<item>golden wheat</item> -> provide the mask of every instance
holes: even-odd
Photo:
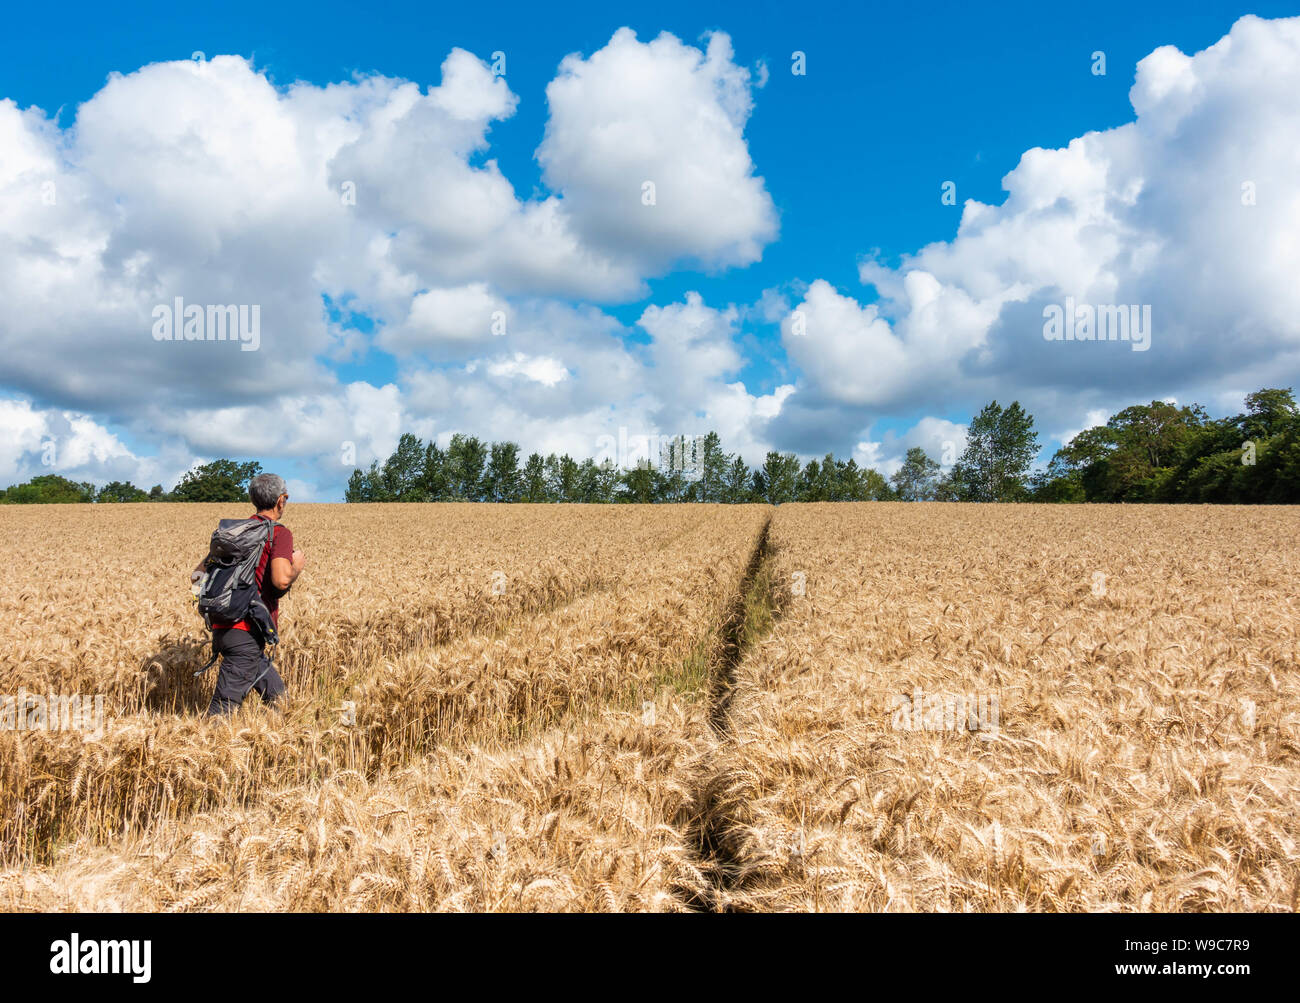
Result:
[[[94,590],[116,560],[160,590],[175,589],[215,514],[162,508],[167,547],[129,542],[139,515],[63,510],[40,531],[74,538],[78,571],[59,584],[11,570],[4,601],[10,639],[0,690],[105,687],[121,699],[104,735],[0,732],[0,827],[9,868],[0,872],[0,908],[224,910],[1294,910],[1300,900],[1300,713],[1297,709],[1299,514],[1291,509],[870,504],[763,507],[311,507],[293,525],[316,562],[282,607],[290,696],[280,717],[253,704],[221,723],[196,716],[210,681],[171,686],[201,660],[191,611],[175,595],[132,605]],[[139,685],[140,654],[161,635],[191,643]],[[369,549],[400,535],[412,548]],[[951,698],[975,696],[967,714]]]
[[[721,905],[745,909],[979,910],[1293,910],[1298,879],[1300,717],[1298,695],[1297,515],[1291,509],[909,505],[783,507],[772,528],[782,613],[775,628],[738,667],[724,751],[701,778],[703,822],[720,850],[712,857]],[[994,729],[939,709],[931,699],[959,695],[997,701]]]
[[[754,508],[680,510],[667,522],[645,509],[621,516],[626,531],[588,548],[600,555],[586,596],[537,617],[484,613],[476,620],[499,630],[425,643],[363,662],[329,663],[316,668],[317,686],[290,695],[273,721],[253,705],[227,723],[146,711],[113,715],[104,734],[90,737],[67,731],[0,733],[0,788],[14,796],[15,809],[0,819],[0,835],[18,858],[46,855],[60,840],[79,834],[96,841],[224,803],[243,804],[267,789],[317,782],[343,769],[370,775],[407,764],[440,743],[463,742],[475,735],[520,736],[563,717],[588,713],[617,698],[653,697],[658,684],[675,684],[714,626],[719,606],[738,586],[743,561],[758,535],[766,513]],[[521,586],[508,580],[501,594],[482,593],[477,604],[492,608]],[[355,709],[355,722],[344,722],[339,705],[346,699]],[[548,545],[562,551],[569,541],[555,536]],[[324,643],[316,645],[317,657],[328,658]]]

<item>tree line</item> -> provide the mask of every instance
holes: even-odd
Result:
[[[1005,407],[993,400],[971,420],[963,452],[947,472],[919,446],[908,449],[901,467],[891,476],[830,454],[802,463],[793,452],[768,451],[762,464],[752,469],[740,455],[725,452],[717,433],[664,440],[658,456],[623,468],[612,461],[533,452],[524,460],[516,442],[487,442],[461,432],[453,435],[445,449],[406,432],[388,459],[351,472],[344,499],[349,502],[412,502],[761,503],[861,501],[1094,502],[1300,503],[1300,412],[1291,389],[1262,389],[1247,396],[1243,414],[1213,420],[1199,404],[1182,406],[1160,401],[1125,408],[1102,425],[1081,432],[1055,453],[1045,470],[1030,473],[1039,446],[1033,418],[1017,401]],[[50,474],[0,491],[0,503],[185,501],[236,502],[247,500],[247,482],[261,470],[260,463],[222,459],[190,469],[170,493],[157,484],[148,492],[119,480],[100,487]]]
[[[1048,466],[1031,484],[1034,496],[1045,501],[1252,503],[1300,503],[1300,414],[1292,389],[1265,389],[1247,395],[1243,413],[1212,420],[1201,406],[1156,401],[1123,409],[1104,425],[1082,431],[1054,455]]]
[[[568,456],[531,454],[520,466],[520,448],[512,442],[486,443],[473,436],[455,434],[445,450],[407,433],[387,460],[353,472],[346,493],[346,501],[701,502],[782,504],[786,502],[863,501],[1300,503],[1300,412],[1291,389],[1262,389],[1245,397],[1244,413],[1213,420],[1200,405],[1180,406],[1158,400],[1125,408],[1102,425],[1082,431],[1053,455],[1045,470],[1030,472],[1040,447],[1032,415],[1016,400],[1006,407],[993,400],[970,421],[964,450],[947,472],[919,446],[908,449],[901,467],[890,477],[829,454],[802,464],[794,453],[769,451],[761,465],[751,470],[740,455],[725,453],[715,432],[696,440],[671,439],[656,464],[647,460],[629,468]]]
[[[118,503],[141,502],[236,502],[248,500],[248,482],[262,470],[259,463],[220,459],[196,467],[186,473],[171,492],[166,492],[160,483],[146,491],[129,482],[113,481],[98,488],[90,482],[76,482],[55,474],[39,475],[26,482],[0,490],[0,503]]]
[[[456,433],[445,449],[407,433],[401,436],[396,450],[383,462],[352,471],[344,499],[349,502],[498,502],[669,503],[673,502],[760,503],[917,500],[945,497],[976,501],[1013,500],[1023,494],[1037,446],[1032,417],[1016,402],[1005,409],[994,400],[972,422],[966,449],[948,474],[920,448],[909,449],[901,468],[888,478],[876,470],[829,454],[803,464],[793,452],[769,451],[761,465],[751,469],[741,455],[725,452],[716,431],[700,437],[678,437],[661,442],[660,455],[623,468],[612,461],[533,452],[521,463],[519,446],[512,442],[484,442],[475,436]]]
[[[752,470],[740,456],[723,452],[718,434],[711,432],[700,438],[679,437],[665,442],[657,463],[648,459],[628,467],[619,467],[611,459],[598,463],[591,457],[578,460],[569,455],[531,453],[521,464],[519,446],[512,442],[485,442],[472,435],[454,434],[444,450],[435,442],[423,443],[409,432],[401,436],[396,450],[383,464],[373,463],[368,470],[354,470],[344,497],[349,502],[405,501],[644,503],[687,502],[739,503],[762,500],[778,503],[804,496],[818,500],[868,500],[889,496],[889,486],[876,471],[860,469],[854,460],[840,461],[830,455],[801,466],[795,454],[769,453],[762,467]]]

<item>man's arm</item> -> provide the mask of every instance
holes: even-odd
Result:
[[[282,592],[287,591],[300,575],[305,565],[305,556],[300,549],[294,549],[291,559],[277,558],[272,558],[270,572],[273,586]]]
[[[271,552],[267,572],[270,576],[271,585],[281,594],[286,593],[302,571],[305,561],[301,551],[294,546],[293,536],[287,527],[277,526],[273,531]]]

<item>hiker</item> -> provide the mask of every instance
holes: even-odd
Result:
[[[250,613],[243,619],[228,624],[214,616],[210,623],[213,639],[213,661],[221,656],[221,665],[207,715],[223,715],[239,707],[249,692],[256,690],[266,704],[271,705],[285,690],[285,685],[265,652],[268,634],[277,642],[278,603],[301,573],[306,562],[302,551],[294,548],[291,530],[279,524],[289,497],[284,480],[276,474],[261,473],[250,480],[249,497],[256,511],[252,519],[272,523],[271,535],[262,546],[255,573],[255,585],[262,602],[249,607]],[[201,561],[196,571],[203,574],[206,563]],[[261,624],[254,615],[254,611],[262,616]],[[269,625],[264,619],[269,612]]]

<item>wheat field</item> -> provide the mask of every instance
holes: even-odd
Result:
[[[99,730],[0,729],[0,908],[12,910],[617,911],[1294,911],[1300,903],[1300,708],[1298,697],[1300,513],[1290,508],[842,503],[751,506],[300,505],[286,515],[309,566],[281,607],[284,702],[272,711],[253,697],[229,720],[202,717],[216,672],[192,678],[207,658],[206,637],[189,597],[188,576],[218,518],[247,514],[231,506],[140,505],[0,507],[0,693],[102,694],[106,715]]]

